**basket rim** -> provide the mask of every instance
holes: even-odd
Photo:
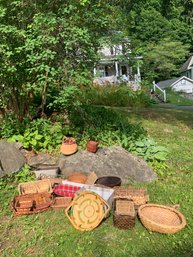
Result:
[[[172,229],[177,229],[175,228],[181,229],[185,227],[186,225],[186,220],[184,216],[184,215],[174,208],[165,205],[153,204],[144,204],[139,207],[138,212],[139,217],[144,220],[144,218],[147,222],[151,222],[153,225],[163,227],[161,228]],[[149,208],[147,207],[157,207],[170,210],[170,211],[175,213],[179,216],[181,220],[181,224],[179,225],[165,225],[161,223],[158,223],[154,221],[153,220],[148,218],[146,215],[142,214],[142,210],[145,208]]]

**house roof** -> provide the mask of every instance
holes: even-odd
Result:
[[[190,56],[187,61],[183,64],[181,68],[181,72],[187,71],[188,70],[192,68],[193,68],[193,56]]]
[[[163,81],[158,82],[157,85],[162,89],[169,87],[174,83],[180,79],[179,77],[177,78],[175,78]]]
[[[189,78],[185,76],[181,76],[183,77],[174,78],[172,79],[159,82],[156,84],[162,89],[166,89],[164,88],[172,87],[177,83],[183,79],[184,79],[193,83],[193,80],[192,80]]]

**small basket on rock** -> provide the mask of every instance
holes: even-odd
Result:
[[[135,225],[136,211],[135,213],[134,203],[131,201],[123,199],[115,199],[114,204],[113,222],[114,226],[120,229],[130,229],[134,227]]]

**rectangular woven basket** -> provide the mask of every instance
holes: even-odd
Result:
[[[52,209],[59,209],[64,208],[69,206],[72,200],[72,198],[70,197],[56,197],[53,202],[51,206]]]
[[[20,194],[30,194],[46,192],[48,193],[52,193],[52,187],[51,183],[49,179],[43,179],[45,180],[40,180],[36,181],[21,183],[18,186],[19,195]]]
[[[148,202],[146,201],[149,201],[149,195],[147,194],[147,190],[145,189],[127,188],[117,187],[113,189],[115,189],[114,195],[114,199],[126,199],[134,202],[135,206],[135,207],[139,207],[139,206],[144,204]]]
[[[114,204],[113,222],[114,226],[120,229],[130,229],[134,227],[135,223],[136,212],[135,211],[134,204],[132,201],[120,199],[115,199]]]

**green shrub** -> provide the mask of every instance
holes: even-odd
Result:
[[[116,85],[118,86],[113,85],[109,86],[92,86],[83,90],[82,101],[84,102],[88,102],[95,105],[113,106],[126,107],[141,107],[148,106],[151,104],[151,100],[144,91],[140,90],[136,91],[131,90],[131,88],[127,86],[123,85]]]
[[[54,150],[52,149],[57,149],[61,142],[63,136],[66,132],[65,128],[63,128],[61,124],[57,123],[53,124],[49,119],[38,119],[31,122],[31,123],[27,125],[25,130],[23,134],[16,134],[9,138],[8,141],[11,142],[17,142],[15,141],[21,142],[24,148],[38,150],[47,149],[50,151]]]

